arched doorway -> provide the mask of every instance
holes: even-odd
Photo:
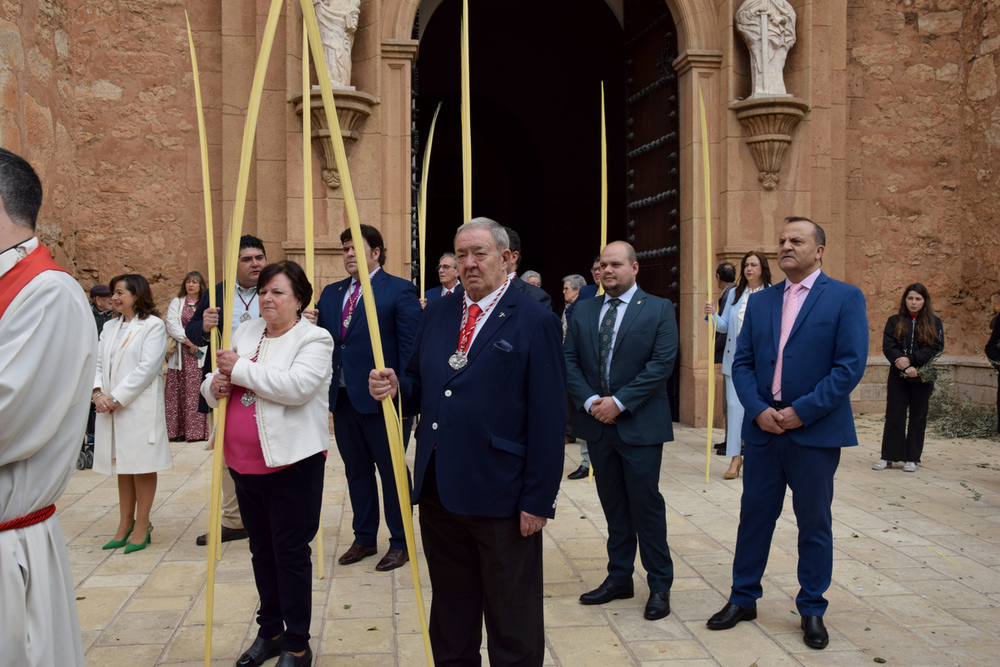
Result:
[[[535,269],[543,275],[543,286],[560,302],[561,276],[576,273],[588,276],[592,259],[599,249],[600,201],[600,82],[605,83],[609,150],[609,237],[621,238],[625,229],[625,79],[622,25],[603,0],[553,0],[543,3],[515,0],[503,3],[473,3],[470,8],[474,215],[486,215],[516,229],[522,238],[522,270]],[[443,0],[422,26],[415,81],[418,136],[425,138],[436,106],[444,101],[436,132],[428,193],[428,262],[450,247],[455,228],[462,222],[461,159],[459,112],[459,0]],[[417,20],[424,21],[425,2]]]
[[[521,271],[532,269],[542,273],[544,287],[561,309],[561,277],[575,273],[587,276],[600,239],[600,85],[604,82],[608,138],[608,239],[628,239],[640,254],[640,284],[647,292],[672,299],[676,307],[680,299],[680,220],[679,135],[677,77],[672,64],[677,55],[676,27],[664,0],[623,0],[614,12],[604,0],[550,0],[543,3],[515,0],[504,3],[473,3],[470,21],[473,151],[473,214],[489,216],[516,229],[522,238]],[[459,50],[460,0],[425,0],[418,15],[420,43],[414,78],[417,145],[414,164],[421,165],[424,142],[436,106],[444,102],[435,134],[428,192],[427,262],[431,266],[450,245],[455,228],[462,222],[462,188],[459,104]],[[676,381],[672,381],[675,418],[678,414]]]

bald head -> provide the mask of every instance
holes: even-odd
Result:
[[[638,268],[637,258],[634,248],[628,243],[621,241],[615,241],[607,245],[601,253],[600,262],[600,280],[605,292],[613,297],[621,296],[635,284]]]

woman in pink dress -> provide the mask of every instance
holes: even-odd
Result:
[[[168,436],[171,441],[186,440],[190,442],[206,440],[209,434],[206,415],[198,412],[199,395],[202,378],[202,368],[207,348],[200,348],[185,337],[185,327],[191,318],[207,285],[199,272],[192,271],[187,274],[176,297],[170,303],[165,320],[168,334],[177,341],[176,351],[169,357],[165,388],[166,413]]]

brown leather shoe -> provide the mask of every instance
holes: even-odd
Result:
[[[221,542],[225,542],[243,539],[247,539],[248,535],[244,529],[236,529],[223,526],[221,529]],[[199,546],[206,546],[207,542],[207,534],[202,534],[196,538],[196,544]]]
[[[389,571],[401,567],[409,560],[408,553],[406,550],[390,548],[385,555],[376,566],[376,571]]]
[[[338,559],[338,563],[342,565],[352,564],[360,561],[370,556],[377,554],[377,548],[360,545],[355,543]]]

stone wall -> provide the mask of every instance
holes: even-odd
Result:
[[[1000,304],[1000,278],[995,269],[1000,259],[1000,240],[995,219],[998,201],[1000,130],[995,59],[1000,47],[1000,3],[957,0],[852,1],[848,11],[849,47],[848,192],[849,258],[847,279],[861,287],[867,295],[873,355],[879,353],[885,319],[898,310],[903,288],[911,282],[923,282],[930,289],[935,308],[946,324],[947,353],[973,359],[989,335],[988,321]]]
[[[0,67],[0,132],[4,146],[28,158],[43,180],[45,195],[39,222],[39,237],[55,251],[56,258],[87,288],[123,272],[138,272],[149,278],[157,302],[165,307],[188,270],[206,271],[201,175],[193,90],[183,9],[175,0],[127,0],[119,2],[55,2],[51,0],[4,1],[0,6],[0,57],[8,67]],[[218,91],[220,74],[219,3],[190,3],[191,21],[201,53],[202,81],[209,108],[209,134],[218,143],[221,112]],[[221,169],[212,174],[220,186]]]

